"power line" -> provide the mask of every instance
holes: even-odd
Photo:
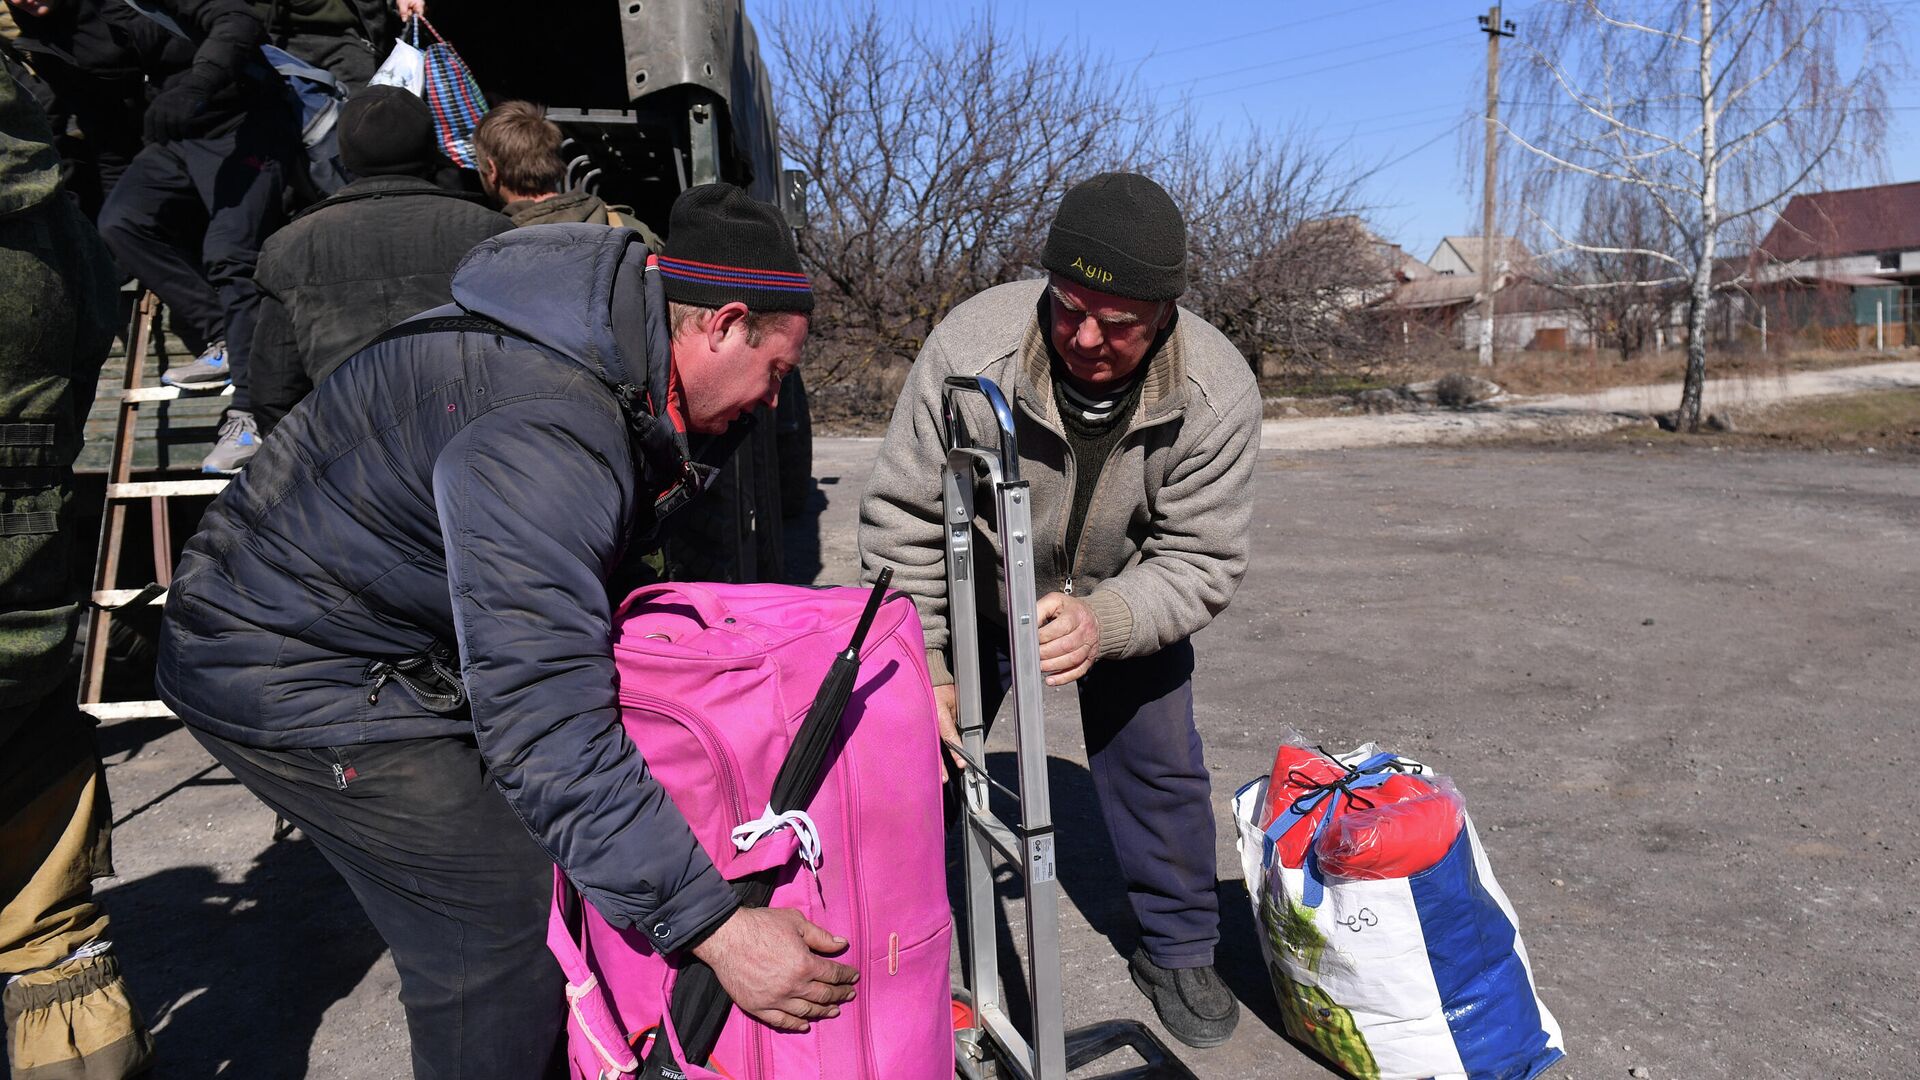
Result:
[[[1165,56],[1211,47],[1217,45],[1243,41],[1247,39],[1315,23],[1348,17],[1373,9],[1386,6],[1395,0],[1375,0],[1375,2],[1310,18],[1291,21],[1184,46],[1163,50],[1156,49],[1129,62],[1139,63]]]
[[[1318,50],[1312,53],[1279,58],[1237,68],[1164,84],[1156,89],[1162,89],[1195,84],[1201,82],[1297,62],[1313,60],[1324,56],[1366,48],[1385,42],[1402,39],[1447,28],[1455,25],[1455,20],[1449,20],[1412,30],[1334,48]]]
[[[1676,102],[1665,104],[1648,101],[1594,103],[1594,107],[1604,109],[1649,110],[1699,112],[1699,103]],[[1580,102],[1568,98],[1550,101],[1533,101],[1501,99],[1501,104],[1523,107],[1566,107],[1586,113],[1586,109]],[[1730,108],[1739,111],[1753,110],[1769,113],[1787,111],[1821,111],[1837,107],[1828,105],[1809,105],[1749,106],[1736,104]],[[1889,111],[1920,111],[1920,105],[1882,105],[1875,109]]]
[[[1427,49],[1442,42],[1429,42],[1317,68],[1288,74],[1237,86],[1207,91],[1191,96],[1197,99],[1245,90],[1342,69]]]
[[[1454,102],[1412,110],[1403,110],[1364,117],[1350,118],[1330,118],[1328,123],[1363,124],[1386,120],[1393,120],[1440,111],[1458,109],[1462,107]]]
[[[1456,124],[1460,122],[1462,118],[1457,117],[1438,117],[1385,127],[1354,131],[1347,133],[1348,137],[1353,138],[1369,137],[1401,130],[1426,127],[1439,123]]]
[[[1445,130],[1415,147],[1369,170],[1361,175],[1360,179],[1369,179],[1390,168],[1427,149],[1458,130],[1469,118],[1464,117],[1455,121]]]

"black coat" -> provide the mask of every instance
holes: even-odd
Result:
[[[133,6],[148,14],[141,16],[164,26],[169,34],[189,42],[193,48],[191,63],[156,79],[160,94],[192,93],[200,103],[198,114],[188,134],[195,137],[218,135],[234,129],[249,110],[263,103],[281,108],[277,100],[284,92],[284,84],[261,55],[260,47],[268,42],[265,27],[244,0],[138,0]],[[106,3],[124,3],[128,0],[102,0]]]
[[[253,280],[264,292],[249,363],[253,409],[263,432],[269,432],[292,407],[342,363],[388,327],[429,308],[450,303],[454,266],[479,242],[512,228],[512,221],[471,196],[446,191],[425,180],[406,176],[377,176],[358,180],[311,208],[265,241]]]
[[[143,145],[142,122],[151,84],[156,88],[187,71],[194,62],[195,46],[120,0],[73,0],[43,17],[12,9],[21,34],[13,45],[24,54],[46,90],[45,108],[53,116],[58,148],[71,165],[68,183],[90,217],[96,216],[101,202]],[[69,122],[80,130],[78,139],[66,136]]]
[[[384,59],[390,50],[399,29],[399,19],[390,0],[349,0],[348,4],[355,21],[355,32],[371,45],[376,58]],[[295,5],[288,0],[254,0],[252,7],[266,24],[269,36],[277,42],[284,41],[287,36],[300,30]]]
[[[164,612],[156,678],[158,693],[187,723],[238,743],[271,748],[313,748],[434,736],[473,737],[502,793],[573,882],[609,921],[642,928],[659,949],[675,951],[734,909],[733,896],[619,724],[608,578],[655,485],[637,463],[617,385],[635,384],[663,402],[670,348],[660,283],[633,231],[583,224],[513,230],[481,243],[454,274],[454,304],[431,314],[478,313],[526,337],[451,331],[388,337],[351,358],[296,408],[210,509],[183,553]],[[378,662],[417,657],[438,645],[455,645],[469,707],[437,714],[398,685],[377,686]]]
[[[123,0],[73,0],[40,17],[15,8],[12,14],[21,34],[15,45],[32,58],[36,68],[56,66],[104,80],[139,80],[148,76],[161,83],[192,65],[196,48],[192,41],[175,35],[160,23],[134,9]]]

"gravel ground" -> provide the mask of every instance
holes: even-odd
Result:
[[[1256,558],[1236,604],[1200,637],[1199,716],[1216,782],[1224,925],[1221,965],[1248,1010],[1228,1045],[1182,1055],[1200,1077],[1320,1078],[1328,1074],[1280,1038],[1232,845],[1224,796],[1268,766],[1284,725],[1339,747],[1370,739],[1427,761],[1459,783],[1522,924],[1544,998],[1565,1028],[1570,1057],[1550,1077],[1906,1077],[1920,1058],[1916,890],[1920,852],[1902,779],[1912,767],[1916,657],[1920,657],[1920,477],[1909,463],[1860,455],[1407,448],[1264,455],[1256,482]],[[103,884],[133,989],[158,1027],[163,1076],[366,1080],[409,1075],[394,971],[344,888],[304,841],[271,841],[271,816],[171,724],[126,722],[101,730],[116,802],[119,878]],[[1151,1015],[1124,972],[1133,933],[1093,804],[1070,693],[1049,696],[1056,809],[1062,827],[1063,949],[1070,1022]],[[810,529],[789,523],[795,560],[829,582],[851,577],[855,505],[878,442],[822,438],[814,450],[821,484]]]

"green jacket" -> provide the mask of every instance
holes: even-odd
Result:
[[[1067,552],[1064,540],[1077,465],[1062,427],[1036,311],[1045,281],[1029,280],[995,287],[959,305],[933,330],[907,378],[860,507],[863,575],[871,581],[883,564],[895,567],[894,587],[913,595],[919,607],[935,684],[953,681],[946,660],[948,641],[940,479],[944,458],[941,389],[949,374],[984,376],[996,382],[1014,405],[1022,478],[1030,483],[1037,592],[1069,591],[1085,600],[1101,623],[1099,658],[1145,656],[1195,633],[1227,606],[1247,566],[1251,523],[1250,484],[1259,443],[1261,397],[1248,363],[1219,331],[1185,308],[1148,368],[1139,404],[1102,472],[1075,552]],[[997,428],[981,398],[962,397],[963,420],[975,439],[992,437]],[[992,547],[996,568],[1002,547],[988,523],[993,500],[983,491],[976,501],[976,533]]]
[[[598,197],[587,192],[565,191],[544,199],[521,199],[506,204],[501,211],[518,227],[559,223],[585,223],[628,227],[638,232],[650,251],[658,254],[664,251],[664,244],[653,231],[629,206],[610,206]]]
[[[103,243],[58,182],[58,162],[44,116],[31,98],[8,76],[0,73],[0,746],[5,746],[33,711],[29,707],[66,681],[80,608],[70,586],[72,553],[94,548],[73,532],[71,474],[100,371],[112,339],[118,304],[118,276]]]

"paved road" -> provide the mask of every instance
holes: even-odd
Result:
[[[1201,639],[1200,716],[1219,795],[1266,768],[1285,726],[1333,746],[1375,739],[1450,773],[1465,793],[1501,880],[1519,910],[1544,997],[1564,1025],[1572,1056],[1550,1076],[1616,1078],[1641,1065],[1655,1078],[1909,1077],[1919,1056],[1920,854],[1910,794],[1920,633],[1920,476],[1910,464],[1852,455],[1400,449],[1264,456],[1257,479],[1256,558],[1238,601]],[[304,842],[270,843],[270,816],[168,725],[121,723],[102,730],[119,815],[119,878],[106,888],[133,988],[159,1023],[165,1077],[405,1077],[406,1043],[392,968],[343,889]],[[1053,774],[1063,835],[1064,952],[1071,1021],[1149,1014],[1124,973],[1132,933],[1092,801],[1070,693],[1053,694]],[[1200,1077],[1314,1080],[1327,1075],[1279,1037],[1222,808],[1223,965],[1249,1010],[1227,1046],[1186,1055]],[[821,440],[820,579],[850,577],[854,502],[879,445],[871,440]]]
[[[1261,431],[1264,450],[1329,450],[1460,441],[1491,436],[1545,431],[1563,436],[1598,433],[1678,408],[1681,383],[1626,386],[1592,394],[1505,398],[1479,409],[1265,420]],[[1760,377],[1709,379],[1703,391],[1703,413],[1764,405],[1791,399],[1877,390],[1920,388],[1920,362],[1906,361]]]

